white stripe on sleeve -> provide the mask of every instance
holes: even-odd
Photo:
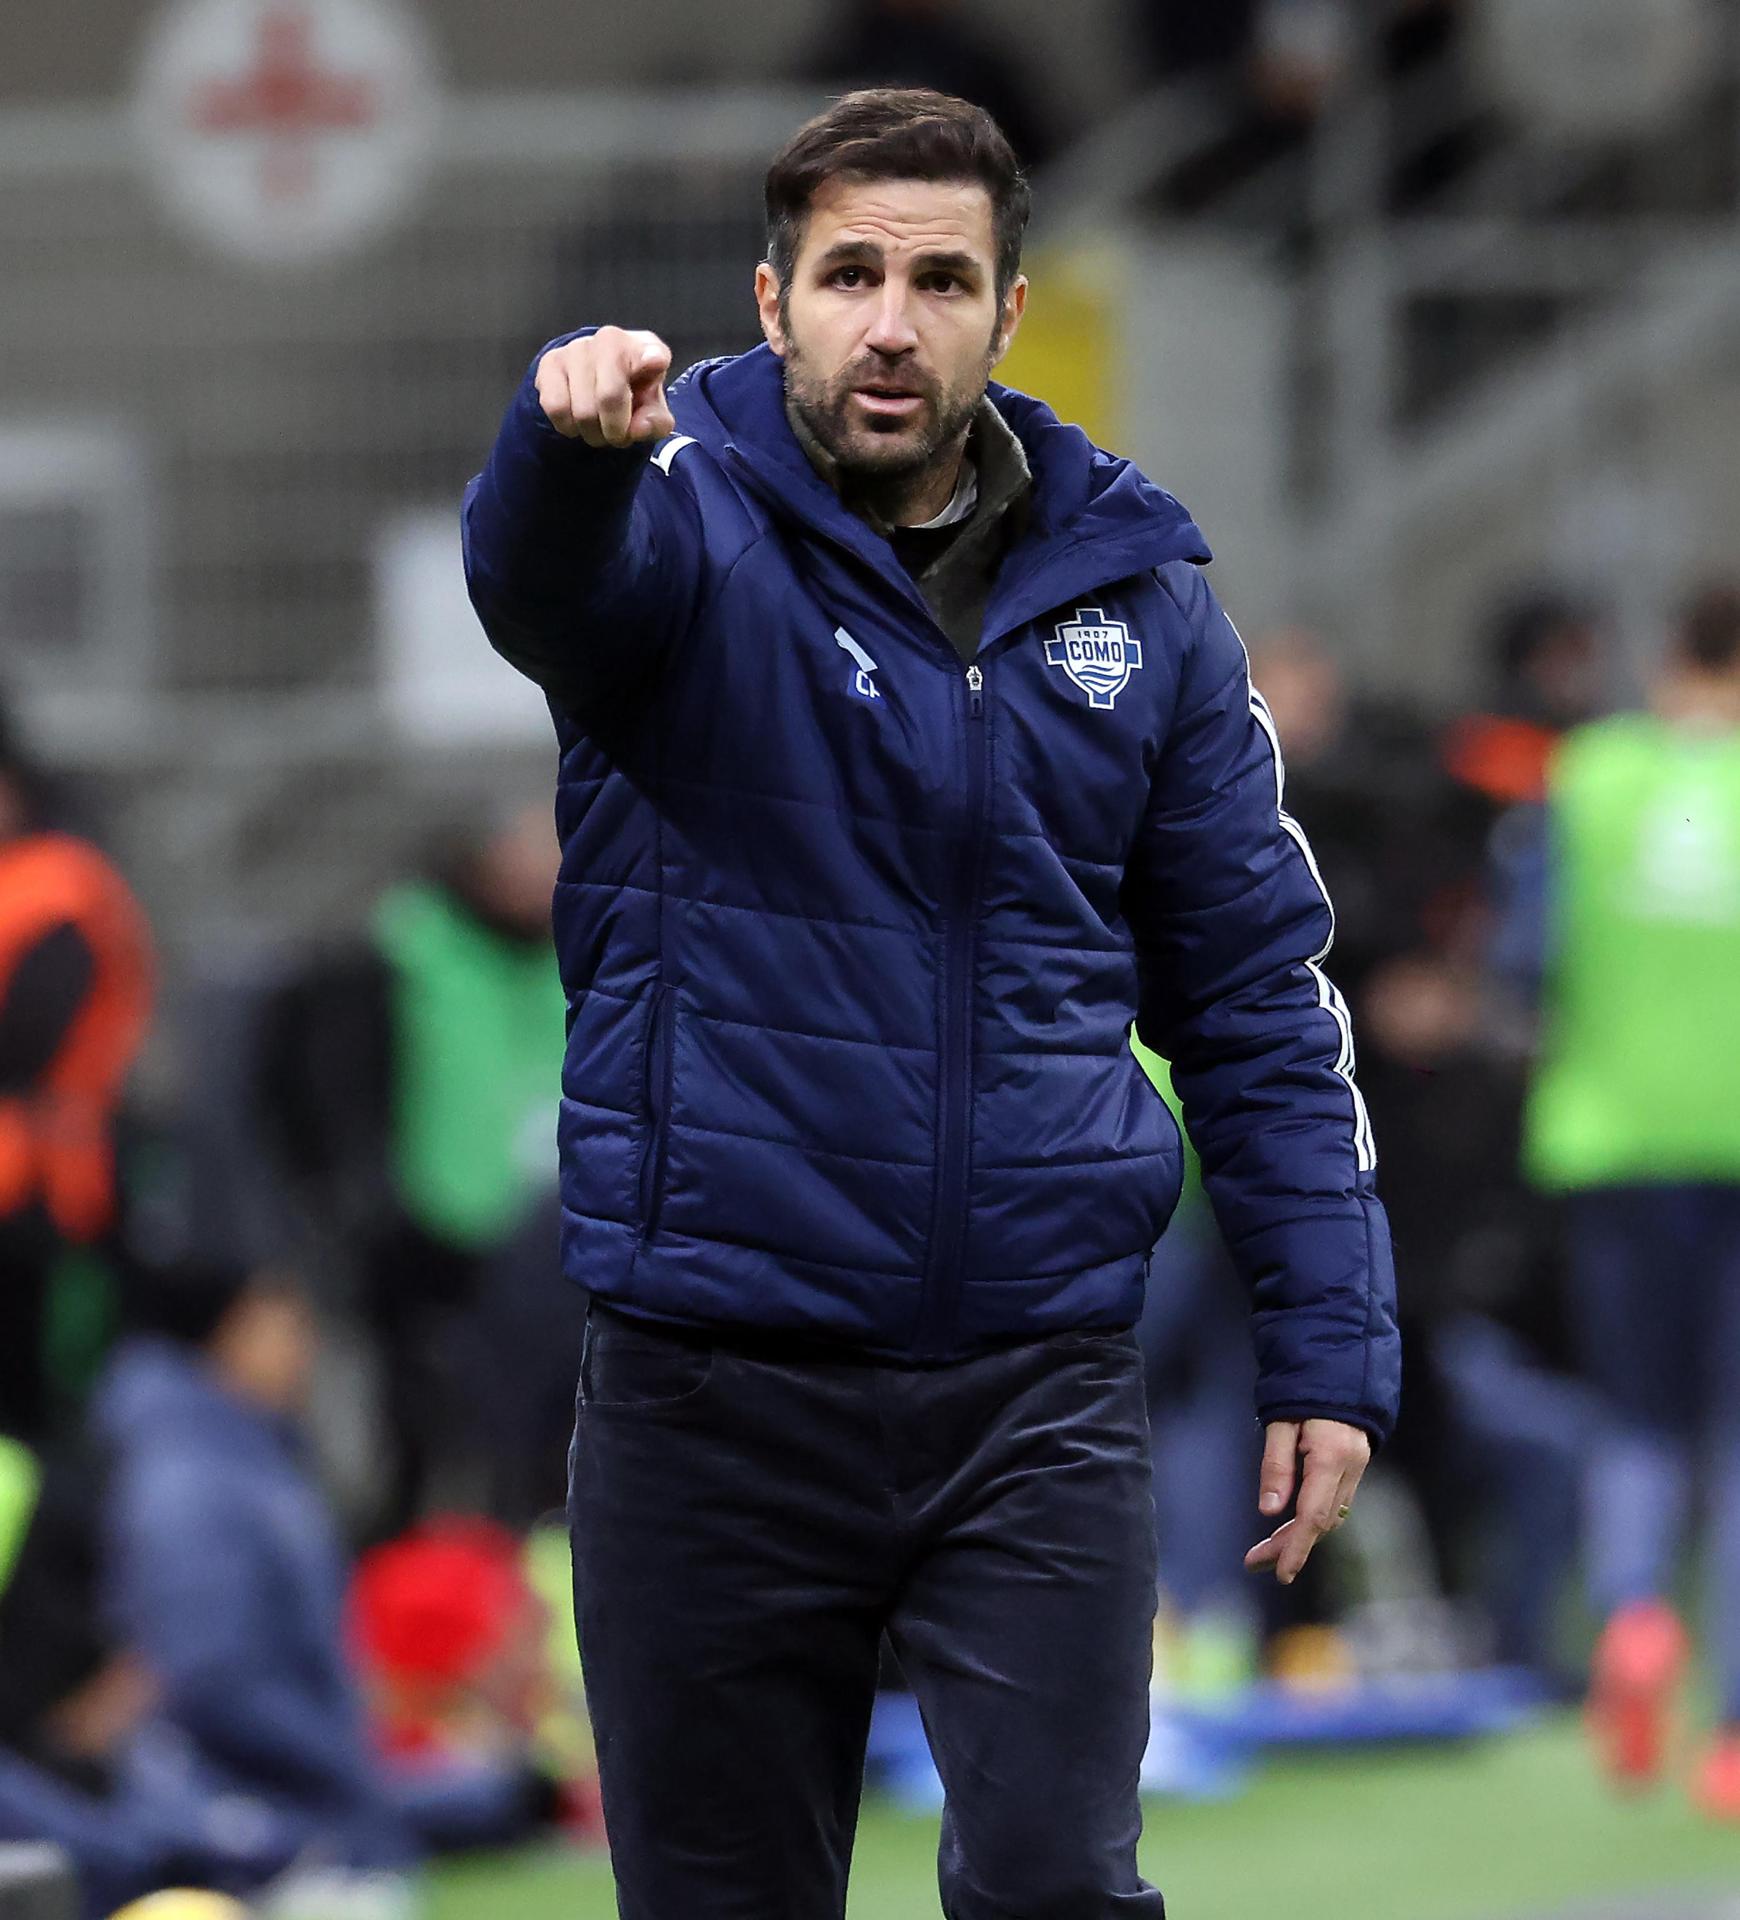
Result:
[[[1306,834],[1284,805],[1285,769],[1277,730],[1265,701],[1250,682],[1247,653],[1247,681],[1251,714],[1269,741],[1275,765],[1277,813],[1280,827],[1297,845],[1330,917],[1329,933],[1321,949],[1305,963],[1315,983],[1320,1007],[1334,1019],[1341,1038],[1334,1071],[1347,1087],[1352,1104],[1357,1167],[1363,1172],[1376,1169],[1375,1140],[1364,1098],[1355,1080],[1355,1053],[1350,1016],[1343,998],[1325,973],[1321,964],[1330,952],[1335,936],[1334,908]]]

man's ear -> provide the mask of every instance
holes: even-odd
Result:
[[[1001,362],[1012,343],[1025,310],[1029,283],[1025,276],[1018,276],[1004,298],[999,318],[999,325],[992,362],[993,366]]]
[[[765,338],[775,354],[783,358],[787,348],[781,312],[781,284],[771,264],[765,260],[756,267],[755,290],[760,322]]]

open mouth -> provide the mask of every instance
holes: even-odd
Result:
[[[890,387],[859,387],[854,390],[855,396],[863,407],[873,415],[888,418],[900,418],[915,412],[924,404],[923,396],[916,391]]]

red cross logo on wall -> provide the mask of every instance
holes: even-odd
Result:
[[[303,198],[313,189],[317,142],[322,133],[366,130],[381,111],[375,87],[369,80],[340,74],[320,64],[314,44],[313,19],[307,8],[286,1],[268,7],[260,19],[254,64],[249,71],[205,84],[196,91],[187,110],[190,128],[205,134],[250,134],[264,138],[261,186],[267,201],[281,202]]]

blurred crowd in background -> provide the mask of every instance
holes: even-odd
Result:
[[[0,1837],[52,1836],[79,1860],[91,1913],[171,1880],[294,1894],[313,1875],[362,1914],[398,1912],[407,1870],[426,1853],[555,1831],[601,1837],[570,1629],[560,1517],[584,1300],[557,1277],[553,1121],[564,1012],[547,936],[556,847],[544,793],[508,785],[429,845],[335,937],[289,945],[223,1004],[172,991],[200,972],[108,855],[102,790],[60,768],[14,717],[0,732]],[[1285,626],[1250,635],[1251,665],[1287,755],[1285,806],[1308,834],[1338,914],[1331,971],[1351,1003],[1395,1239],[1408,1358],[1404,1418],[1351,1527],[1290,1591],[1260,1589],[1239,1566],[1258,1528],[1247,1306],[1197,1190],[1156,1252],[1145,1320],[1161,1563],[1156,1694],[1212,1703],[1271,1675],[1305,1690],[1502,1667],[1540,1701],[1580,1698],[1618,1620],[1627,1657],[1676,1671],[1685,1653],[1672,1597],[1704,1441],[1716,1572],[1740,1567],[1740,1263],[1740,1138],[1685,1074],[1686,1126],[1656,1130],[1655,1106],[1603,1119],[1552,1040],[1605,1002],[1564,998],[1609,932],[1571,915],[1555,767],[1577,770],[1565,807],[1652,806],[1635,724],[1713,757],[1649,832],[1650,924],[1690,930],[1675,967],[1615,1005],[1636,1055],[1672,1058],[1701,1032],[1706,1070],[1740,1071],[1740,598],[1726,581],[1680,580],[1640,658],[1636,619],[1581,581],[1520,575],[1461,642],[1476,695],[1455,709],[1367,691],[1332,634]],[[1214,103],[1214,131],[1155,179],[1147,212],[1173,221],[1230,218],[1252,179],[1285,184],[1263,204],[1297,240],[1308,236],[1307,140],[1356,60],[1398,97],[1419,65],[1455,69],[1472,9],[1453,0],[1398,0],[1368,36],[1353,0],[1151,0],[1128,9],[1127,62]],[[1024,49],[948,0],[856,0],[797,62],[813,82],[932,84],[990,107],[1042,180],[1073,145]],[[1473,72],[1376,165],[1386,206],[1420,207],[1479,156],[1500,115]],[[1704,1287],[1639,1329],[1635,1276],[1655,1263]],[[1716,1620],[1719,1717],[1740,1724],[1739,1625]],[[1740,1746],[1702,1784],[1711,1811],[1740,1819]],[[1620,1729],[1606,1759],[1619,1776],[1657,1763]],[[132,1070],[148,1046],[178,1063],[142,1099]],[[1608,208],[1642,185],[1618,166],[1590,190]]]

